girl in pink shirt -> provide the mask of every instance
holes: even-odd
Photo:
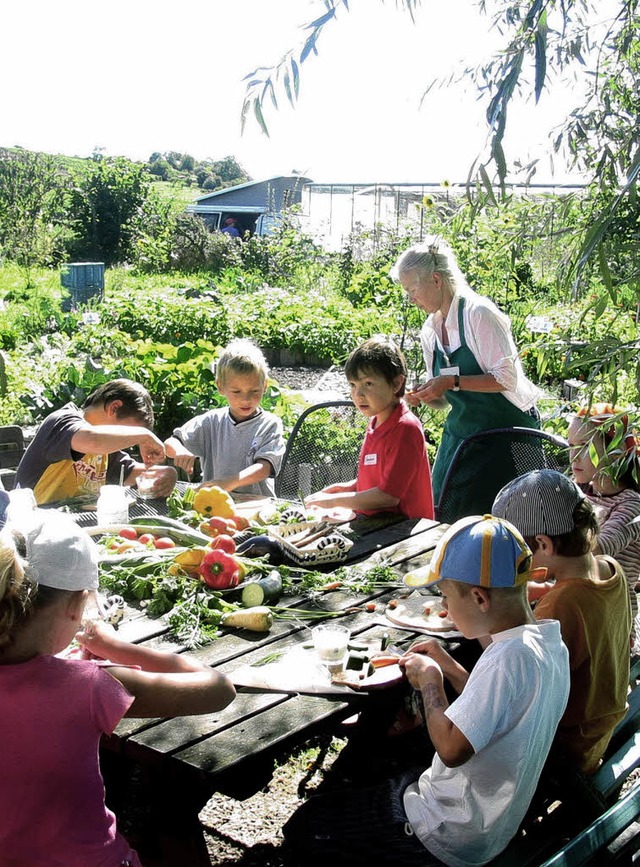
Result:
[[[50,511],[33,510],[10,520],[0,534],[0,743],[2,747],[2,773],[0,777],[0,864],[21,867],[140,867],[138,856],[117,831],[115,817],[105,804],[103,782],[99,766],[99,743],[102,733],[111,734],[123,716],[142,718],[207,713],[221,709],[232,701],[236,692],[227,678],[189,657],[150,650],[121,641],[105,624],[93,623],[78,634],[87,597],[98,585],[97,557],[94,542],[69,516]],[[86,658],[74,659],[58,656],[77,636]],[[95,659],[109,660],[109,668]]]

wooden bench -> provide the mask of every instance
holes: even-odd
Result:
[[[628,697],[628,711],[616,727],[602,765],[592,777],[586,779],[577,773],[566,788],[571,790],[571,801],[562,802],[552,810],[552,795],[542,802],[546,809],[539,814],[529,813],[519,833],[499,856],[491,862],[491,867],[537,867],[556,850],[563,840],[584,832],[584,825],[590,823],[589,828],[618,805],[616,800],[623,785],[633,770],[640,767],[640,685],[633,687]],[[636,662],[632,669],[632,684],[640,669],[640,662]],[[547,767],[547,786],[554,777]],[[558,860],[557,865],[566,863]]]
[[[607,864],[632,864],[631,857],[640,847],[640,826],[636,821],[640,815],[640,784],[636,784],[628,793],[548,860],[543,863],[540,867],[580,867],[592,864],[596,867]]]

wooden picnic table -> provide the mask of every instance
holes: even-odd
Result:
[[[173,864],[206,865],[210,863],[197,814],[216,790],[242,799],[263,787],[270,777],[274,757],[343,720],[371,699],[361,694],[324,696],[256,690],[240,687],[235,701],[215,714],[167,719],[123,719],[112,736],[104,739],[102,751],[107,789],[117,801],[119,787],[135,772],[145,776],[150,807],[154,815],[154,829],[169,831],[176,855],[162,863]],[[424,562],[424,556],[431,552],[446,528],[434,520],[401,520],[380,528],[370,522],[351,548],[346,562],[392,566],[401,574]],[[274,652],[283,651],[302,641],[309,626],[301,621],[277,620],[268,634],[232,631],[189,653],[230,676],[241,665],[254,663]],[[372,598],[383,601],[393,593],[379,589],[367,596],[356,596],[339,590],[325,593],[317,605],[328,611],[355,609],[340,619],[355,636],[365,639],[380,638],[386,631],[393,643],[409,642],[415,635],[374,623],[375,615],[366,611],[363,603]],[[128,640],[178,652],[185,650],[170,634],[163,619],[154,619],[141,612],[123,622],[118,631]],[[158,514],[164,509],[161,501],[140,501],[130,514]],[[243,499],[240,510],[261,508],[261,501]]]

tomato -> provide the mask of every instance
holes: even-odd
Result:
[[[222,550],[229,554],[234,554],[236,550],[236,545],[233,539],[229,536],[225,534],[220,534],[210,543],[210,547],[215,550]]]
[[[138,534],[134,527],[125,526],[119,531],[119,535],[124,539],[131,540],[138,540]]]
[[[142,533],[138,538],[138,542],[144,545],[148,545],[155,542],[155,536],[150,533]]]
[[[241,531],[249,528],[250,524],[249,520],[246,517],[237,515],[230,519],[234,523],[237,530]]]
[[[214,538],[221,534],[229,535],[227,520],[220,517],[214,516],[203,521],[199,527],[200,531]]]
[[[156,549],[167,549],[176,547],[176,544],[174,540],[168,537],[159,537],[154,540],[153,544]]]

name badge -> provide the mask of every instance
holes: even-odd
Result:
[[[444,376],[447,375],[460,375],[459,366],[451,366],[449,367],[444,367],[440,369],[439,374]]]
[[[373,454],[366,454],[364,457],[364,466],[373,465],[377,465],[377,454]]]

